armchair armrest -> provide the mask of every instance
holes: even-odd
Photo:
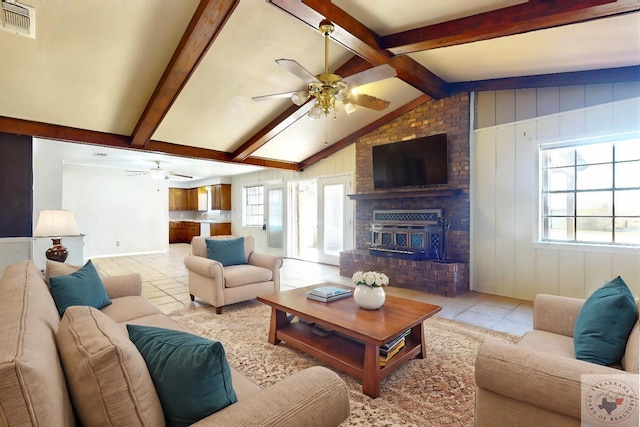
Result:
[[[205,418],[194,425],[199,427],[210,426],[264,426],[313,427],[338,426],[349,416],[350,412],[348,393],[346,385],[336,373],[326,368],[317,366],[300,371],[273,385],[245,399],[227,407],[220,411]]]
[[[534,298],[533,307],[533,323],[534,329],[562,335],[568,337],[572,337],[576,319],[585,301],[584,299],[566,297],[544,294],[539,294]]]
[[[106,292],[110,299],[128,296],[138,296],[142,295],[142,283],[141,276],[136,273],[133,274],[102,277],[102,279]]]
[[[268,269],[272,271],[272,279],[274,283],[274,291],[279,293],[280,287],[280,269],[283,265],[283,261],[282,257],[260,253],[252,252],[248,260],[249,263],[256,266]]]
[[[248,260],[248,263],[274,271],[276,271],[282,267],[283,261],[281,257],[273,255],[252,252]]]
[[[221,263],[217,261],[210,259],[198,256],[192,255],[188,255],[184,260],[185,267],[189,270],[198,274],[205,277],[214,278],[218,277],[221,278],[223,277],[223,267]]]
[[[539,407],[575,418],[580,420],[582,389],[588,390],[588,386],[581,383],[581,374],[619,374],[624,372],[609,367],[524,348],[494,340],[487,340],[480,346],[475,365],[475,377],[477,386],[501,395]]]

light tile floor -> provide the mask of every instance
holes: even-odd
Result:
[[[165,313],[171,312],[190,304],[187,273],[183,260],[190,250],[190,244],[171,244],[169,251],[165,253],[92,259],[106,275],[113,276],[122,274],[139,273],[143,281],[143,295]],[[528,301],[480,293],[472,291],[458,297],[448,297],[389,286],[386,290],[389,294],[411,297],[425,302],[442,306],[443,310],[438,315],[442,317],[459,321],[489,329],[520,335],[532,328],[532,303]],[[285,290],[322,282],[330,282],[351,285],[351,278],[340,276],[338,267],[285,258],[281,272],[281,290]]]

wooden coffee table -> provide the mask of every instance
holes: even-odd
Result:
[[[380,392],[380,381],[412,357],[424,358],[426,354],[424,340],[423,321],[441,311],[442,307],[386,294],[384,306],[377,310],[360,309],[350,297],[326,303],[306,299],[306,292],[311,289],[328,285],[346,288],[350,287],[332,283],[324,283],[302,288],[259,296],[257,300],[272,307],[272,311],[268,341],[274,345],[282,341],[325,362],[329,365],[361,380],[363,385],[363,393],[373,398],[378,397]],[[405,346],[382,367],[379,363],[379,347],[410,329],[405,339]],[[325,337],[318,336],[312,332],[313,326],[305,322],[313,323],[334,332]],[[295,317],[304,321],[294,321]]]

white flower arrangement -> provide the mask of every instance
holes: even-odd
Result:
[[[387,286],[389,283],[389,279],[387,275],[374,271],[363,272],[361,271],[357,271],[352,275],[352,280],[355,285],[366,285],[372,287],[376,287]]]

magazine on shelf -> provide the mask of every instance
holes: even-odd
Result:
[[[316,288],[308,291],[307,294],[310,295],[314,295],[325,298],[329,298],[338,295],[351,294],[351,290],[338,287],[334,286],[324,286],[322,287]]]
[[[407,330],[402,334],[393,339],[387,343],[381,346],[380,345],[380,350],[383,351],[388,351],[394,347],[398,342],[403,341],[406,336],[411,332],[411,330]]]
[[[387,362],[402,349],[405,345],[404,341],[402,341],[399,345],[392,350],[392,351],[385,355],[380,355],[379,359],[379,363],[381,367],[382,367],[386,366]]]
[[[350,291],[348,292],[339,294],[328,297],[324,297],[309,293],[307,293],[307,298],[310,299],[322,302],[329,302],[349,297],[352,295]]]
[[[379,351],[380,355],[384,356],[394,352],[398,347],[404,346],[405,342],[404,336],[402,339],[395,342],[394,345],[388,348],[380,348]]]

